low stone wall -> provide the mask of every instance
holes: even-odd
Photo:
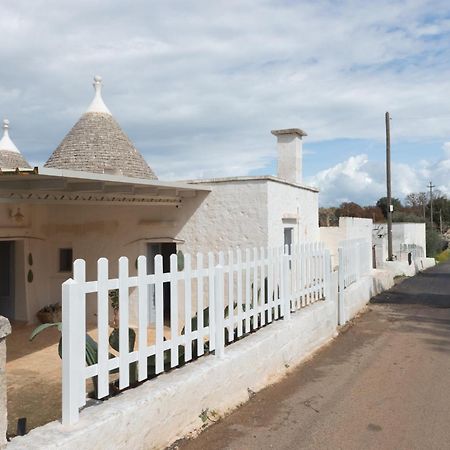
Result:
[[[383,269],[391,273],[393,277],[400,276],[413,276],[419,272],[431,267],[435,265],[435,261],[434,258],[429,258],[424,257],[420,258],[417,258],[410,266],[407,261],[385,261],[383,264]]]
[[[86,448],[105,449],[160,449],[191,432],[201,429],[204,424],[201,417],[204,412],[222,415],[248,400],[251,393],[256,392],[279,379],[292,367],[300,363],[337,334],[337,273],[333,273],[331,290],[332,297],[324,301],[320,301],[292,314],[290,320],[280,320],[227,347],[223,359],[210,355],[148,382],[137,388],[129,390],[114,398],[82,410],[78,424],[65,428],[58,422],[53,422],[33,430],[28,435],[15,438],[8,444],[8,449],[49,449],[81,450]]]
[[[344,313],[345,321],[352,319],[354,317],[362,310],[372,297],[390,288],[394,285],[394,275],[389,271],[376,269],[369,275],[364,276],[356,282],[350,285],[344,292]]]
[[[248,400],[249,395],[280,379],[289,369],[303,361],[337,334],[338,301],[337,296],[337,272],[333,272],[331,289],[332,297],[324,301],[320,301],[292,314],[290,320],[280,320],[227,347],[223,359],[210,355],[158,377],[107,401],[85,408],[80,415],[80,420],[75,426],[65,427],[56,421],[33,430],[26,436],[14,438],[7,447],[13,450],[54,449],[77,450],[86,448],[105,449],[161,449],[178,439],[203,428],[204,423],[201,417],[217,417],[210,414],[223,415]],[[344,319],[349,320],[358,314],[374,295],[394,286],[394,270],[373,270],[371,274],[360,279],[344,290]]]

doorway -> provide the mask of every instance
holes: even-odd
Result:
[[[15,315],[15,304],[14,285],[15,281],[14,276],[14,257],[15,245],[14,241],[0,241],[0,314],[10,319],[14,319]]]
[[[159,254],[162,255],[163,263],[163,272],[170,272],[170,256],[177,253],[176,244],[171,242],[169,243],[147,243],[147,270],[148,274],[155,274],[154,260],[155,256]],[[170,283],[167,282],[163,284],[163,305],[164,319],[167,320],[170,318]],[[150,301],[149,310],[149,322],[154,323],[156,318],[155,303],[155,289],[154,285],[149,285],[149,297]]]

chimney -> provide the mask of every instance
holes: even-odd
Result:
[[[277,137],[278,161],[278,165],[277,176],[281,179],[295,183],[302,183],[302,137],[307,135],[303,130],[296,128],[291,129],[273,130],[270,132]]]

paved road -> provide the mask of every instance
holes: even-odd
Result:
[[[228,449],[239,450],[262,449],[406,449],[450,449],[450,263],[446,263],[405,281],[374,299],[375,303],[370,305],[369,312],[359,318],[331,344],[321,351],[310,361],[295,370],[282,381],[260,392],[247,403],[229,416],[208,428],[197,439],[176,443],[181,450]]]

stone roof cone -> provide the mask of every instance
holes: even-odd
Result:
[[[156,175],[136,148],[120,127],[103,101],[101,93],[102,83],[101,77],[95,76],[94,81],[95,96],[87,110],[69,132],[47,161],[44,166],[53,168],[122,175],[136,178],[157,179]]]
[[[4,118],[3,123],[3,135],[0,141],[0,169],[8,169],[27,168],[31,168],[29,164],[22,155],[9,136],[9,120]]]

